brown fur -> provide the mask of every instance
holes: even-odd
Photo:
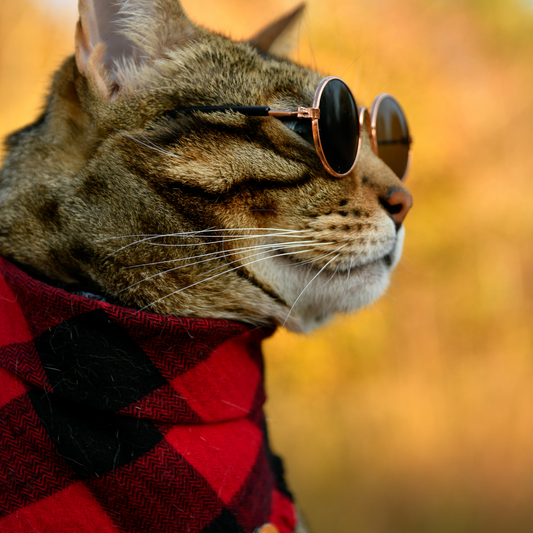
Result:
[[[248,117],[232,113],[188,113],[177,119],[164,114],[176,108],[207,105],[266,105],[283,110],[309,105],[322,75],[270,55],[246,43],[237,43],[191,23],[176,0],[128,0],[125,13],[100,14],[100,27],[91,9],[109,9],[104,2],[82,0],[76,57],[67,58],[54,77],[43,116],[36,123],[12,135],[7,142],[8,153],[0,177],[0,254],[53,279],[87,284],[117,298],[124,305],[177,316],[230,318],[255,323],[284,323],[296,330],[309,329],[334,312],[354,309],[369,302],[385,288],[391,266],[399,257],[397,230],[385,203],[391,192],[405,187],[373,152],[365,135],[361,155],[355,171],[343,179],[332,178],[324,169],[313,147],[274,118]],[[325,283],[333,277],[350,300],[337,305],[328,300]],[[262,260],[256,245],[276,245],[277,259]],[[101,17],[115,18],[123,35],[117,39]],[[305,247],[291,247],[297,239],[317,241]],[[254,42],[274,41],[271,27],[264,39],[257,35]],[[315,300],[307,304],[300,297],[303,287]],[[297,268],[302,272],[296,283],[290,280]],[[302,231],[290,234],[280,230]]]

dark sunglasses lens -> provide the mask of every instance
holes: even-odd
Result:
[[[404,115],[399,105],[394,98],[387,96],[380,102],[377,112],[376,127],[376,136],[378,147],[378,155],[391,169],[401,180],[404,176],[408,165],[410,145],[410,137],[406,120]]]
[[[332,79],[324,87],[319,103],[320,117],[318,121],[320,140],[325,159],[333,171],[342,175],[350,171],[354,163],[357,153],[359,138],[359,126],[357,106],[351,93],[345,83],[337,79]]]

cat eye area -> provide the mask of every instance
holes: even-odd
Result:
[[[401,180],[405,179],[410,165],[412,140],[405,116],[400,105],[393,96],[383,93],[375,98],[369,113],[365,107],[358,108],[354,96],[345,82],[337,77],[328,77],[321,81],[315,92],[312,107],[298,107],[296,111],[274,110],[267,106],[211,106],[182,108],[173,110],[170,114],[176,118],[182,113],[197,111],[204,113],[230,111],[249,116],[269,116],[279,119],[286,126],[314,146],[323,165],[329,174],[335,177],[344,177],[352,171],[356,164],[360,151],[363,128],[367,127],[373,151],[390,167]]]

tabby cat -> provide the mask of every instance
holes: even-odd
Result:
[[[267,28],[249,43],[235,42],[192,23],[177,0],[81,0],[75,56],[67,59],[55,75],[43,115],[35,123],[10,136],[0,182],[0,254],[50,279],[82,284],[104,294],[123,305],[167,315],[232,319],[260,325],[280,323],[295,331],[308,331],[338,312],[350,312],[370,303],[385,290],[391,270],[399,260],[404,232],[402,224],[412,199],[400,180],[374,152],[364,127],[356,169],[341,179],[327,173],[313,145],[296,132],[293,122],[226,111],[172,113],[178,109],[205,106],[266,106],[287,111],[310,105],[323,76],[276,56],[301,9]]]
[[[0,327],[0,495],[0,531],[175,532],[301,532],[279,460],[269,450],[265,426],[260,342],[278,325],[306,332],[339,312],[355,311],[381,295],[401,254],[404,232],[402,224],[413,200],[401,180],[386,163],[369,115],[359,111],[345,83],[298,66],[283,56],[286,35],[297,22],[302,7],[274,23],[248,42],[236,42],[192,23],[177,0],[80,0],[80,19],[76,31],[76,52],[56,72],[43,114],[35,123],[9,136],[0,177]],[[336,144],[348,148],[347,163],[336,151]],[[337,108],[340,119],[329,123]]]

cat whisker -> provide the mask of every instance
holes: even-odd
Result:
[[[168,237],[187,236],[204,235],[210,233],[214,233],[242,231],[275,231],[283,233],[304,233],[309,231],[307,230],[295,230],[291,229],[270,227],[262,228],[253,227],[247,228],[218,228],[213,227],[209,228],[206,228],[202,230],[194,230],[183,232],[178,232],[166,234],[134,234],[113,236],[99,239],[95,242],[101,242],[125,238],[133,238],[144,237],[149,238]]]
[[[282,326],[286,326],[285,325],[292,311],[306,290],[312,283],[324,270],[324,269],[342,254],[338,254],[327,262],[309,282],[300,293],[294,302],[289,311]],[[336,253],[343,248],[349,244],[347,243],[330,253],[332,254]]]
[[[335,276],[336,275],[337,275],[339,269],[338,265],[337,267],[330,277],[326,282],[324,285],[325,287]],[[337,258],[341,255],[340,254],[336,256],[338,257]]]
[[[224,238],[221,240],[208,242],[194,243],[167,244],[165,243],[147,243],[151,246],[170,247],[183,247],[206,246],[211,246],[217,244],[224,244],[232,242],[250,239],[254,239],[272,237],[279,237],[284,235],[274,234],[267,234],[265,235],[246,235],[235,237],[228,238]],[[299,236],[303,238],[306,238],[306,236]]]
[[[156,277],[164,275],[174,271],[204,263],[218,259],[215,257],[210,257],[209,259],[205,259],[201,261],[197,261],[193,263],[189,263],[168,269],[162,272],[158,272],[140,280],[115,293],[117,295],[131,288]],[[278,248],[272,248],[265,250],[259,252],[248,257],[255,257],[255,256],[274,251],[286,249],[285,245],[280,248],[278,243]],[[238,259],[226,263],[208,271],[207,274],[226,267],[239,261]],[[301,244],[295,244],[288,247],[301,247]],[[295,253],[303,253],[301,252],[292,252]],[[304,250],[305,252],[310,250]]]
[[[163,243],[156,243],[148,242],[153,238],[140,239],[125,245],[107,255],[108,258],[126,249],[137,244],[147,243],[150,246],[165,246],[173,248],[191,248],[195,246],[212,246],[216,244],[223,244],[240,240],[273,237],[297,237],[308,238],[308,236],[276,234],[266,235],[248,235],[235,238],[226,239],[215,241],[207,242],[167,244]],[[173,237],[173,235],[159,235],[154,238]]]
[[[196,243],[178,243],[174,244],[154,243],[147,242],[147,245],[152,246],[166,247],[185,248],[212,246],[219,244],[225,244],[241,240],[264,238],[271,237],[281,237],[285,236],[294,238],[295,237],[309,238],[309,236],[297,236],[274,234],[270,235],[261,235],[255,236],[251,235],[215,241]],[[107,255],[108,258],[131,246],[145,242],[148,240],[140,240],[124,246]]]
[[[248,266],[257,262],[263,261],[270,258],[270,254],[269,256],[254,260],[244,264],[216,274],[208,278],[203,279],[196,282],[187,286],[172,292],[167,295],[160,298],[149,304],[140,310],[145,310],[163,300],[173,296],[177,294],[200,284],[230,273],[244,267]],[[304,250],[299,252],[293,252],[281,254],[277,254],[273,257],[277,257],[289,255],[294,255],[298,253],[305,253],[311,250]],[[266,251],[261,253],[268,253]]]
[[[313,264],[322,259],[329,256],[332,253],[336,253],[336,251],[332,251],[334,252],[329,252],[317,257],[312,258],[305,261],[298,262],[293,266],[299,266],[310,265],[310,269],[311,268]],[[337,244],[333,242],[320,242],[321,246],[323,243],[324,245],[335,244]]]
[[[211,256],[220,256],[225,252],[219,250],[217,251],[193,256],[169,259],[169,260],[127,266],[123,269],[131,269],[148,266],[153,266],[183,261],[188,261],[194,259],[199,259]],[[235,248],[228,250],[232,253],[247,251],[252,251],[264,248],[278,247],[282,244],[284,246],[301,246],[307,244],[318,244],[318,241],[314,240],[307,240],[307,241],[280,243],[275,243]],[[199,263],[187,264],[188,267]]]
[[[236,231],[228,229],[209,229],[205,230],[167,234],[128,235],[120,236],[116,236],[98,240],[97,242],[127,238],[133,238],[142,237],[142,238],[127,244],[108,254],[107,257],[110,257],[129,247],[161,238],[167,238],[171,237],[178,238],[192,238],[196,236],[211,238],[220,238],[220,235],[206,235],[207,232]],[[285,230],[274,228],[243,228],[238,231],[262,230],[273,231],[278,231],[278,233],[271,234],[245,235],[249,238],[289,236],[296,237],[300,237],[294,233],[309,233],[309,230]],[[209,243],[195,243],[191,244],[173,245],[158,243],[159,246],[188,246],[217,244],[213,242]],[[241,238],[245,238],[244,234],[237,237]],[[302,235],[303,239],[306,236]]]

